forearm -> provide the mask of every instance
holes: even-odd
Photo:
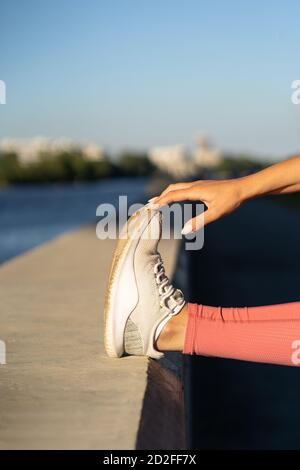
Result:
[[[247,200],[261,196],[272,194],[282,194],[300,191],[300,155],[271,166],[257,173],[241,178],[241,196],[243,200]]]
[[[282,194],[286,194],[300,192],[300,182],[293,185],[287,186],[287,187],[276,190],[268,194],[274,195],[278,194],[278,195]]]

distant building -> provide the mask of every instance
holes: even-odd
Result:
[[[220,152],[211,148],[208,143],[208,140],[204,137],[200,137],[197,142],[197,147],[190,153],[181,145],[157,147],[152,148],[148,153],[149,158],[154,165],[160,170],[176,178],[185,178],[193,176],[199,169],[210,169],[218,165],[221,161],[222,157]]]
[[[40,137],[32,139],[16,139],[8,138],[0,140],[0,151],[4,153],[14,153],[18,156],[18,160],[22,163],[32,163],[38,161],[39,154],[47,149],[47,139]]]
[[[193,159],[196,165],[201,168],[205,169],[209,169],[214,167],[220,164],[222,160],[222,157],[220,152],[211,148],[208,139],[203,136],[198,138],[197,142],[197,146],[193,153]]]
[[[96,161],[102,160],[104,156],[104,152],[102,148],[93,143],[83,144],[78,143],[66,138],[52,139],[48,139],[44,137],[36,137],[29,139],[14,139],[8,138],[0,140],[0,152],[7,153],[16,153],[21,164],[28,164],[40,161],[40,159],[46,156],[48,158],[54,157],[63,152],[82,152],[83,157],[87,159],[87,160]]]
[[[95,144],[91,143],[82,147],[83,156],[87,159],[91,161],[98,161],[103,160],[104,156],[104,150]]]
[[[151,149],[148,154],[150,161],[159,169],[164,172],[169,174],[175,178],[186,177],[192,174],[195,167],[193,163],[189,158],[183,146],[179,145],[174,146],[156,147]]]

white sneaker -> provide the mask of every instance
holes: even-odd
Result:
[[[105,320],[105,348],[109,357],[120,357],[125,353],[135,355],[144,355],[154,358],[160,358],[164,354],[155,349],[155,342],[164,326],[171,317],[179,313],[185,303],[182,292],[172,286],[165,272],[162,260],[157,248],[161,235],[161,212],[150,210],[145,207],[133,215],[123,229],[113,258],[105,304],[104,316]],[[122,239],[127,232],[127,238]]]

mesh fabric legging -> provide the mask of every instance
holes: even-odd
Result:
[[[300,302],[288,303],[268,306],[233,308],[216,307],[193,304],[188,304],[188,320],[183,353],[201,355],[277,364],[300,366]]]

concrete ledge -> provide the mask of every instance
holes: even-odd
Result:
[[[185,422],[184,403],[183,388],[182,383],[176,375],[154,360],[150,360],[148,370],[148,379],[144,397],[143,407],[138,432],[136,446],[137,449],[157,450],[159,449],[168,450],[186,449]]]
[[[1,323],[0,340],[5,341],[7,349],[7,365],[0,365],[0,449],[124,449],[145,448],[181,449],[185,447],[183,394],[181,380],[162,364],[145,358],[129,357],[117,360],[107,358],[103,349],[103,327],[101,315],[111,257],[115,242],[110,240],[100,241],[96,239],[94,227],[88,227],[63,236],[2,266],[0,270]],[[162,242],[161,250],[169,271],[173,271],[177,247],[176,241]]]

